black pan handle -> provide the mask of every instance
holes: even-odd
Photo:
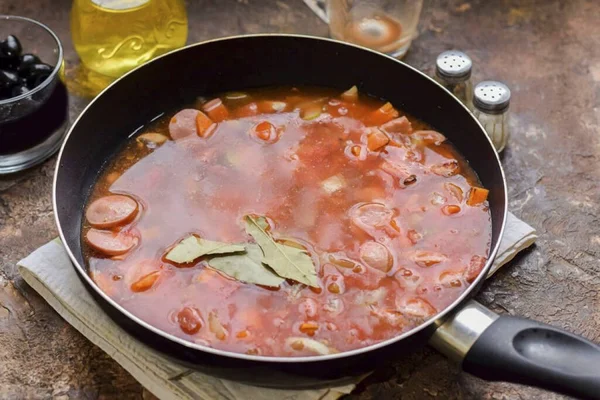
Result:
[[[474,301],[470,301],[467,306],[441,325],[430,342],[435,347],[452,358],[462,361],[462,370],[486,380],[511,382],[534,386],[583,399],[600,399],[600,347],[588,340],[555,327],[522,318],[509,316],[499,316]],[[464,324],[472,326],[465,329]],[[468,335],[460,335],[466,331]]]

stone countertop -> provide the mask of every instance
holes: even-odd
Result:
[[[494,0],[427,0],[419,27],[419,35],[405,61],[421,69],[429,69],[438,53],[454,47],[464,50],[475,60],[474,80],[497,79],[506,82],[513,92],[511,129],[513,133],[503,159],[508,182],[510,210],[539,230],[537,246],[516,258],[488,282],[477,298],[496,312],[520,315],[560,326],[599,343],[600,339],[600,26],[597,19],[598,3],[594,0]],[[57,235],[51,204],[52,179],[56,156],[25,173],[0,178],[0,398],[153,398],[125,370],[61,319],[17,274],[16,262]],[[423,349],[368,378],[348,399],[465,399],[560,399],[564,397],[512,384],[485,382],[464,373],[431,349]],[[235,34],[267,32],[300,33],[327,36],[327,28],[301,1],[217,0],[189,0],[188,7],[190,26],[189,42]],[[42,21],[55,30],[65,44],[67,69],[77,63],[69,32],[70,0],[0,0],[0,12],[26,16]],[[70,114],[75,118],[88,101],[72,95]]]

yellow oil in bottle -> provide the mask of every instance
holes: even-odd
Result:
[[[111,77],[118,77],[154,57],[185,45],[188,28],[186,11],[183,0],[74,0],[71,15],[71,29],[74,46],[83,64],[92,71]]]

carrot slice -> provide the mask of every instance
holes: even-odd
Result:
[[[390,140],[388,136],[379,129],[374,129],[367,135],[367,146],[370,151],[376,151],[381,149],[388,144]]]
[[[472,206],[478,205],[486,201],[489,193],[489,190],[482,188],[476,187],[472,187],[468,194],[467,205]]]
[[[217,122],[221,122],[229,117],[229,112],[225,106],[219,98],[216,98],[203,105],[203,109],[213,121]]]
[[[369,125],[381,125],[394,119],[399,117],[399,112],[394,108],[390,102],[388,102],[367,116],[367,121]]]
[[[214,123],[207,115],[200,111],[199,111],[196,117],[196,122],[197,132],[200,137],[205,137],[209,136],[209,135],[212,130]]]

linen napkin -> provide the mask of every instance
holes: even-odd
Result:
[[[245,400],[267,400],[276,399],[299,400],[332,400],[351,392],[360,379],[349,385],[313,390],[286,390],[255,387],[206,375],[178,364],[138,341],[123,330],[102,311],[80,281],[60,240],[56,239],[38,249],[18,263],[19,272],[27,283],[35,290],[69,323],[93,343],[105,351],[147,389],[160,399]],[[537,237],[535,230],[530,226],[509,213],[506,228],[495,263],[490,272],[490,276],[519,252],[534,243]]]

